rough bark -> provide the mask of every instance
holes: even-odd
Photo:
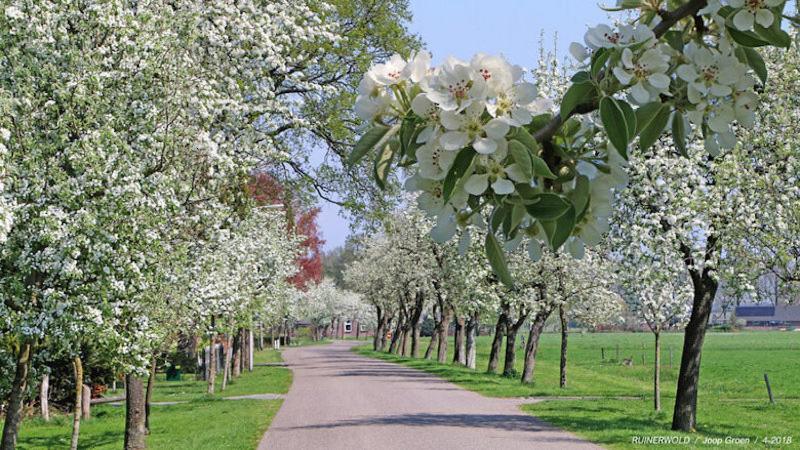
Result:
[[[145,402],[143,385],[142,380],[135,375],[131,374],[126,374],[126,412],[125,431],[124,450],[142,450],[146,448],[145,407]]]
[[[696,418],[697,398],[702,348],[713,301],[718,285],[706,268],[702,274],[692,273],[694,292],[693,307],[689,322],[686,327],[678,381],[672,426],[672,430],[694,431],[696,427]]]
[[[0,442],[0,449],[5,450],[11,450],[16,448],[17,435],[22,416],[22,410],[25,393],[27,389],[28,380],[30,369],[33,346],[31,341],[26,341],[21,344],[17,353],[16,370],[7,405],[2,438]]]
[[[415,304],[411,316],[411,355],[414,359],[419,357],[419,351],[420,329],[422,313],[424,308],[424,297],[421,293],[417,293],[415,300]]]
[[[492,373],[497,373],[497,369],[499,362],[499,355],[507,323],[507,305],[503,305],[501,312],[499,315],[497,320],[489,357],[487,372]]]
[[[77,450],[80,430],[80,423],[82,416],[82,412],[83,390],[84,386],[83,381],[83,367],[80,357],[75,357],[72,361],[75,384],[72,430],[70,450]]]
[[[232,358],[232,339],[229,335],[223,336],[223,348],[224,356],[223,373],[223,377],[221,387],[221,391],[225,391],[230,377]]]
[[[151,433],[150,432],[150,420],[152,397],[156,381],[157,361],[157,356],[154,354],[151,361],[151,365],[147,384],[146,388],[145,401],[145,429],[147,434]]]
[[[442,318],[438,330],[437,361],[440,363],[447,363],[447,334],[449,329],[450,319],[450,311],[445,308],[447,307],[442,307]]]
[[[217,339],[216,335],[213,336],[209,345],[209,357],[207,385],[207,394],[213,395],[215,391],[215,382],[217,367],[217,358],[215,346]]]
[[[561,345],[560,368],[560,388],[565,389],[567,386],[567,359],[568,337],[568,323],[563,305],[559,306],[559,314],[561,329]]]
[[[377,326],[376,327],[375,334],[373,337],[373,350],[376,351],[380,350],[380,346],[381,336],[385,331],[384,315],[381,307],[375,305],[377,318],[376,322]]]
[[[466,361],[466,366],[472,369],[476,369],[476,333],[479,323],[479,318],[477,314],[470,317],[466,325],[465,353]]]
[[[441,315],[439,312],[438,306],[435,304],[433,307],[434,331],[432,332],[431,339],[425,353],[424,358],[428,360],[432,358],[433,349],[437,347],[438,343],[438,335],[437,330],[441,319]]]
[[[506,347],[503,374],[505,376],[515,376],[516,374],[515,366],[516,358],[516,338],[519,330],[522,326],[527,318],[528,312],[523,309],[520,312],[516,321],[508,325],[506,331]]]
[[[233,345],[233,362],[232,369],[231,378],[235,378],[240,376],[241,372],[242,350],[242,341],[241,330],[240,328],[234,336]]]
[[[398,347],[398,340],[399,340],[402,327],[402,321],[400,317],[398,317],[397,323],[393,332],[388,352],[391,353],[395,353],[399,350]]]
[[[661,410],[660,385],[660,358],[661,354],[660,335],[660,331],[657,330],[654,332],[655,336],[655,340],[654,379],[654,408],[657,412]]]
[[[383,332],[380,337],[379,351],[384,351],[386,348],[387,334],[387,330],[391,330],[391,324],[393,320],[392,316],[388,314],[385,314],[386,318],[386,322],[385,323]]]
[[[39,390],[40,404],[40,412],[41,416],[44,421],[50,421],[49,406],[49,374],[45,373],[42,377]]]
[[[533,379],[535,367],[536,356],[538,349],[540,337],[547,319],[550,313],[550,310],[538,312],[534,317],[529,333],[528,341],[526,345],[526,349],[524,363],[522,378],[522,383],[529,383],[533,382]]]
[[[454,355],[453,362],[463,365],[466,365],[466,353],[464,337],[465,329],[465,319],[462,317],[456,317],[454,339]]]

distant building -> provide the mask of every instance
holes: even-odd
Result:
[[[735,315],[737,320],[744,321],[746,327],[769,327],[800,326],[800,304],[788,305],[780,304],[776,306],[770,305],[742,305],[735,308]]]

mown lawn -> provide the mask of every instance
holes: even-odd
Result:
[[[602,397],[635,396],[642,400],[554,400],[526,406],[525,410],[606,446],[630,447],[633,435],[664,435],[669,430],[683,335],[674,332],[662,337],[662,399],[664,412],[656,415],[652,410],[652,333],[572,333],[569,338],[568,365],[568,388],[559,388],[560,335],[552,333],[543,335],[536,367],[535,382],[529,386],[521,385],[518,379],[485,373],[491,339],[486,335],[478,338],[477,361],[478,370],[474,371],[458,366],[400,357],[371,351],[369,346],[358,347],[357,351],[366,355],[394,361],[435,374],[483,395],[503,397],[552,396],[597,396]],[[706,338],[702,362],[698,414],[699,432],[691,437],[761,436],[788,436],[797,431],[794,441],[800,440],[800,374],[800,332],[755,332],[709,333]],[[769,405],[763,374],[768,373],[777,402],[775,406]],[[524,349],[518,349],[516,369],[521,372]],[[620,359],[633,359],[633,367],[622,365],[617,358],[617,346]],[[670,348],[673,355],[673,365],[669,365]],[[452,339],[448,350],[452,356]]]
[[[184,382],[169,382],[159,379],[154,392],[154,401],[189,401],[175,405],[154,405],[151,414],[151,433],[148,437],[149,449],[251,449],[255,447],[280,407],[282,400],[221,400],[220,397],[266,393],[286,393],[291,383],[291,370],[281,367],[255,367],[253,372],[246,371],[222,392],[210,397],[205,394],[205,381],[194,381],[194,375],[184,375]],[[111,405],[97,405],[92,408],[92,418],[81,422],[80,448],[93,449],[122,449],[124,438],[124,407]],[[71,431],[71,415],[57,415],[48,423],[37,418],[23,422],[20,431],[18,449],[52,449],[69,447]],[[280,361],[280,354],[272,349],[256,354],[257,361]]]

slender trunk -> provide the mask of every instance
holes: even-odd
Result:
[[[126,374],[125,380],[126,400],[126,414],[125,431],[124,450],[143,450],[146,448],[145,407],[145,402],[143,385],[142,380],[135,375],[131,374]]]
[[[84,386],[83,381],[83,367],[80,357],[76,356],[73,360],[73,367],[75,382],[75,392],[73,414],[72,433],[70,450],[77,450],[80,430],[80,424],[82,413],[83,390]]]
[[[391,341],[388,352],[391,353],[396,353],[398,349],[398,341],[400,336],[402,321],[399,317],[394,331],[392,335]]]
[[[384,334],[384,320],[382,308],[376,305],[376,311],[377,319],[376,324],[377,324],[374,336],[373,337],[373,350],[378,351],[380,347],[380,337],[383,332]]]
[[[411,321],[410,325],[411,329],[411,355],[414,359],[419,357],[419,344],[421,320],[424,307],[424,297],[421,293],[417,293],[415,300],[415,304],[411,316]]]
[[[233,361],[231,379],[235,378],[240,376],[241,371],[242,349],[242,345],[241,330],[238,330],[234,336],[233,345]]]
[[[693,275],[694,293],[694,300],[690,320],[685,330],[683,350],[680,370],[678,378],[676,398],[672,426],[672,430],[694,431],[696,427],[696,419],[697,397],[700,369],[702,348],[713,301],[718,285],[706,269],[701,276],[697,274]]]
[[[424,359],[430,360],[432,358],[434,347],[435,349],[438,345],[438,339],[439,337],[438,332],[435,331],[433,332],[424,356]]]
[[[254,335],[251,329],[246,329],[247,339],[247,356],[246,365],[249,372],[253,372],[254,358]]]
[[[522,378],[522,383],[529,383],[533,382],[534,371],[540,336],[544,328],[545,323],[550,313],[550,310],[537,313],[532,322],[526,347],[525,357]]]
[[[45,373],[42,378],[39,391],[40,399],[40,408],[41,416],[44,421],[50,421],[49,406],[49,374]]]
[[[476,369],[476,330],[479,324],[478,315],[474,314],[469,319],[466,325],[466,341],[465,346],[466,366],[472,369]]]
[[[432,359],[433,349],[437,347],[438,343],[438,332],[437,332],[441,319],[441,315],[436,304],[434,304],[433,309],[434,329],[431,335],[431,339],[425,353],[424,358],[427,360]]]
[[[358,321],[354,321],[354,325],[356,328],[356,339],[357,341],[360,340],[360,329],[361,327],[359,322]]]
[[[16,370],[7,405],[2,438],[0,442],[0,449],[5,450],[11,450],[16,448],[16,443],[19,426],[22,416],[22,410],[25,393],[27,389],[28,379],[30,369],[33,346],[31,341],[25,341],[21,345],[17,353]]]
[[[490,352],[487,372],[492,373],[497,373],[497,369],[499,362],[499,355],[502,344],[502,342],[505,332],[507,321],[507,311],[504,307],[496,322],[495,331]]]
[[[442,318],[438,332],[439,332],[439,336],[437,344],[437,361],[440,363],[447,363],[447,337],[450,321],[450,312],[444,307],[442,307]]]
[[[559,315],[561,326],[561,346],[560,369],[560,388],[565,389],[567,386],[567,358],[568,336],[568,324],[565,311],[563,305],[559,306]]]
[[[660,331],[656,329],[655,333],[655,343],[654,376],[654,408],[657,412],[661,410],[660,387],[660,358],[661,354],[660,335]]]
[[[223,373],[223,377],[221,387],[221,391],[225,391],[230,377],[232,358],[232,337],[228,335],[223,336],[223,350],[224,356]]]
[[[506,347],[503,374],[505,376],[515,376],[516,374],[515,366],[516,358],[516,338],[519,330],[527,318],[528,313],[523,309],[519,314],[517,321],[507,326]]]
[[[465,321],[464,317],[457,317],[455,322],[454,345],[454,355],[453,362],[463,365],[466,365],[466,353],[464,337],[465,327]]]
[[[215,346],[217,339],[215,334],[211,339],[209,346],[209,365],[208,369],[207,390],[207,394],[213,395],[215,390],[215,382],[217,367],[217,358]]]
[[[383,351],[386,349],[387,333],[391,328],[391,324],[393,319],[390,314],[385,314],[385,318],[386,317],[384,326],[383,331],[380,337],[379,347],[379,351]]]
[[[146,390],[145,397],[145,429],[147,434],[150,434],[150,420],[152,397],[156,381],[157,363],[157,356],[155,353],[152,358]]]
[[[404,356],[404,357],[408,355],[408,339],[409,331],[408,327],[404,327],[402,334],[401,343],[402,341],[401,348],[401,355]]]

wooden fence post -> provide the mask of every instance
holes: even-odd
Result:
[[[768,375],[767,373],[764,373],[764,378],[770,401],[770,403],[774,405],[775,403],[769,380]]]

